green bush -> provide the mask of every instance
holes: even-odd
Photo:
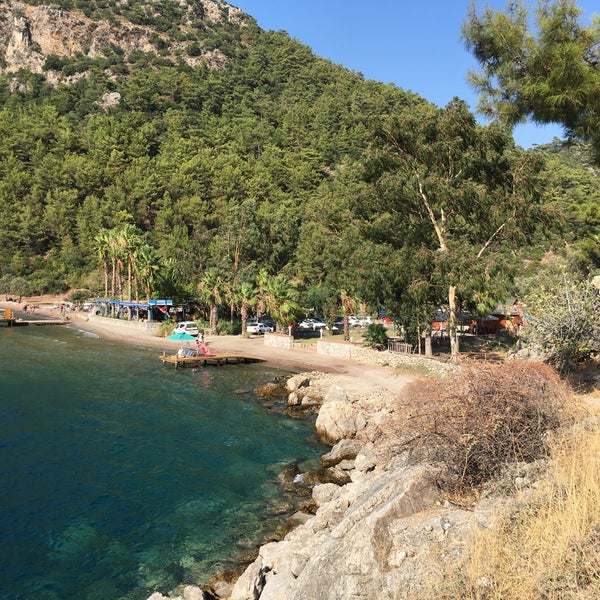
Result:
[[[219,321],[218,327],[219,331],[219,335],[237,335],[241,334],[241,321],[236,320],[232,323],[229,321]],[[206,328],[208,330],[208,324]]]
[[[379,350],[383,350],[387,348],[388,337],[386,328],[382,324],[376,323],[372,323],[367,328],[363,336],[363,346]]]

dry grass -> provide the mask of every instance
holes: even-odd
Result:
[[[534,494],[523,499],[522,507],[517,514],[500,516],[489,530],[478,535],[474,541],[469,558],[444,584],[444,589],[438,591],[438,598],[467,598],[481,600],[503,600],[542,599],[547,600],[590,599],[600,597],[600,422],[594,421],[584,426],[579,426],[566,433],[553,433],[549,444],[551,461],[547,476],[540,480]]]

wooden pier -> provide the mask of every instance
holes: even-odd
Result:
[[[8,319],[4,318],[0,318],[0,326],[14,327],[27,326],[31,325],[35,326],[56,325],[64,325],[69,323],[69,321],[65,319],[34,319],[30,320],[13,318]]]
[[[244,355],[231,354],[223,353],[207,355],[191,356],[168,355],[164,352],[159,357],[163,364],[173,364],[175,368],[189,366],[208,366],[206,365],[220,366],[230,364],[248,363],[263,362],[263,359]]]
[[[36,319],[25,319],[16,317],[14,311],[10,308],[5,308],[4,310],[0,310],[0,324],[8,327],[37,325],[63,325],[68,323],[68,319],[64,318],[58,319],[48,319],[44,318]]]

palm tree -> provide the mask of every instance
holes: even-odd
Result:
[[[242,335],[246,334],[246,324],[249,309],[257,304],[258,300],[258,292],[253,284],[246,282],[242,282],[238,287],[234,294],[235,302],[239,306],[242,320]]]
[[[266,294],[265,289],[271,277],[265,268],[260,269],[256,278],[257,290],[257,294],[256,315],[259,319],[267,310],[265,295]]]
[[[107,231],[108,241],[108,253],[112,267],[111,288],[111,296],[114,298],[116,294],[117,286],[119,283],[121,276],[120,272],[122,263],[120,256],[120,251],[118,234],[118,230],[115,228]]]
[[[131,302],[132,296],[132,286],[133,274],[135,266],[134,264],[136,256],[137,249],[141,243],[141,237],[139,229],[135,226],[131,224],[125,224],[118,234],[119,241],[119,245],[121,249],[121,256],[125,259],[127,266],[127,301]]]
[[[156,275],[160,268],[158,256],[155,250],[147,244],[141,244],[136,251],[135,263],[136,285],[136,301],[138,301],[138,288],[140,284],[145,291],[146,301],[151,299],[154,284],[156,279]]]
[[[276,332],[280,325],[285,325],[295,321],[300,313],[301,308],[298,302],[298,292],[285,276],[279,274],[267,280],[264,290],[264,300],[269,313],[276,322]]]
[[[108,297],[108,283],[110,259],[110,232],[104,228],[94,238],[96,253],[103,267],[104,283],[104,298]]]
[[[222,304],[224,285],[217,269],[213,268],[206,270],[203,278],[198,285],[198,289],[201,301],[209,305],[209,317],[210,333],[215,336],[218,332],[218,307]]]
[[[348,294],[346,290],[340,290],[340,297],[341,301],[343,318],[344,328],[344,341],[350,341],[349,328],[349,315],[355,312],[357,304],[356,300]]]

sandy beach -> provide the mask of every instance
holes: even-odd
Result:
[[[210,336],[205,337],[213,353],[224,352],[250,356],[263,360],[280,368],[297,373],[315,371],[339,375],[340,384],[351,387],[357,391],[368,391],[376,387],[382,387],[394,394],[400,393],[402,389],[413,378],[398,373],[395,369],[373,365],[366,365],[328,355],[318,354],[312,350],[297,348],[286,350],[265,345],[263,336],[253,336],[245,338],[241,336]],[[114,340],[123,343],[157,350],[157,365],[163,368],[158,359],[159,355],[164,351],[168,354],[176,352],[181,346],[180,342],[156,336],[147,331],[134,328],[115,328],[110,319],[102,320],[90,319],[88,314],[82,311],[68,311],[65,315],[68,322],[67,326],[77,327],[95,334],[102,338]],[[24,306],[39,306],[34,313],[36,318],[43,317],[55,319],[61,318],[61,311],[51,307],[60,305],[66,300],[59,296],[34,296],[21,299],[21,303],[0,300],[0,309],[11,308],[17,317],[26,318],[30,315],[22,311]]]

